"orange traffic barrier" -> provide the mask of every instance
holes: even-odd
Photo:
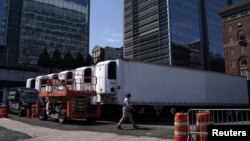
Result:
[[[187,117],[187,113],[177,113],[175,114],[174,127],[174,141],[187,141],[188,135],[188,130]]]
[[[26,118],[31,118],[30,111],[31,110],[27,109]]]
[[[7,117],[7,107],[4,105],[0,105],[0,118]]]
[[[208,126],[211,122],[211,117],[210,112],[206,111],[202,111],[204,112],[200,112],[196,114],[196,131],[200,133],[197,133],[196,137],[196,141],[208,141]]]
[[[37,106],[38,105],[34,104],[32,106],[32,118],[36,118],[37,116],[37,110],[36,112],[37,108]]]
[[[72,106],[73,106],[72,102],[68,101],[70,102],[67,102],[67,117],[71,118],[73,113],[72,112]]]

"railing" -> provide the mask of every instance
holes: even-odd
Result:
[[[44,78],[44,82],[46,83],[41,83],[41,91],[45,91],[50,92],[57,90],[69,90],[78,91],[91,92],[96,91],[97,78],[94,76],[86,77],[78,75],[73,75],[72,78],[68,78],[62,79],[49,78],[49,77]]]
[[[189,109],[187,113],[188,134],[188,138],[187,141],[195,141],[197,137],[203,136],[207,136],[209,134],[208,133],[203,131],[199,131],[199,126],[216,125],[250,125],[250,109]],[[207,113],[208,116],[204,116],[204,119],[197,119],[200,117],[196,115],[198,115],[203,112],[204,114],[204,112]],[[202,121],[204,122],[199,122]]]
[[[89,77],[79,78],[75,78],[73,82],[74,84],[74,90],[81,91],[96,91],[97,77],[93,76]]]

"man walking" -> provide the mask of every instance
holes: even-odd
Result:
[[[132,108],[133,109],[130,103],[131,94],[129,92],[127,95],[126,93],[126,98],[124,99],[123,106],[123,115],[119,122],[117,126],[118,129],[122,129],[121,127],[122,123],[126,120],[127,117],[130,121],[130,122],[133,126],[133,128],[137,128],[137,126],[134,122],[131,112]]]

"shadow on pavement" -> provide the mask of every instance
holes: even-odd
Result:
[[[106,122],[102,121],[104,122],[100,121],[90,122],[88,122],[85,120],[70,120],[72,121],[68,121],[67,124],[70,125],[84,126],[88,126],[103,125],[109,125],[114,123]]]
[[[16,115],[9,115],[9,119],[18,121],[29,124],[31,125],[44,127],[54,129],[68,131],[90,131],[108,133],[112,133],[120,135],[141,136],[145,136],[156,137],[166,139],[172,139],[174,134],[174,130],[172,129],[162,128],[166,125],[167,121],[163,120],[154,119],[146,120],[135,120],[137,125],[139,125],[138,129],[133,129],[131,124],[129,122],[129,121],[125,122],[122,126],[122,130],[117,129],[117,123],[120,119],[114,119],[110,118],[109,120],[99,119],[95,122],[94,123],[90,123],[85,120],[73,120],[69,122],[66,124],[59,124],[56,120],[52,121],[53,120],[45,121],[40,121],[39,119],[35,118],[28,119],[24,117],[19,117]],[[158,127],[157,124],[162,125],[164,126],[162,127]],[[147,125],[151,125],[152,126],[147,126]]]
[[[0,141],[14,141],[28,139],[33,138],[29,136],[29,135],[19,132],[7,129],[0,126]]]
[[[124,128],[120,130],[142,130],[142,131],[145,130],[146,131],[147,130],[148,131],[153,129],[149,128],[148,128],[140,126],[141,127],[135,128],[137,129],[132,128],[126,129],[127,128],[124,129]]]
[[[174,124],[174,119],[171,117],[151,117],[147,118],[134,118],[134,120],[136,124],[151,125],[162,125],[173,126]],[[101,118],[100,120],[110,122],[114,122],[118,123],[120,119],[121,118],[115,118],[107,117],[103,117],[105,118]],[[126,123],[130,123],[127,119],[125,122]]]

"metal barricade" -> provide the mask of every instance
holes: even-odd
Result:
[[[201,141],[200,136],[207,136],[208,134],[209,133],[200,130],[198,126],[203,125],[203,126],[212,125],[250,125],[250,109],[191,109],[187,111],[188,131],[188,137],[187,141]],[[204,116],[203,119],[196,115],[202,115],[199,113],[208,113],[207,116]]]

